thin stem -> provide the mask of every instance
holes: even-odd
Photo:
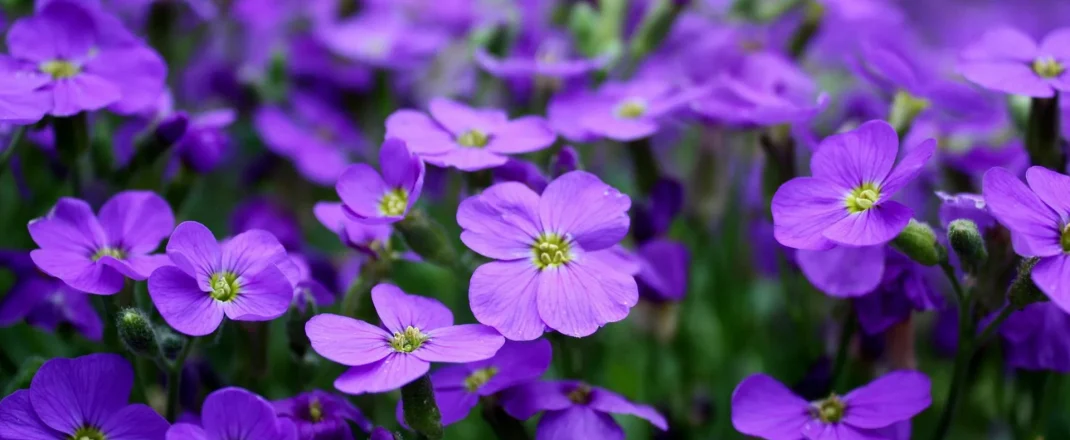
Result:
[[[1057,396],[1061,391],[1060,382],[1061,376],[1049,371],[1043,373],[1043,379],[1041,386],[1037,387],[1036,391],[1033,396],[1033,412],[1030,425],[1031,435],[1026,438],[1035,439],[1043,439],[1049,418],[1050,413]]]
[[[1058,94],[1051,98],[1032,98],[1030,108],[1030,112],[1025,135],[1025,144],[1032,165],[1043,166],[1056,171],[1062,171],[1066,162],[1066,157],[1060,145],[1060,116],[1058,98]]]
[[[941,440],[946,437],[950,427],[968,371],[968,367],[973,354],[973,339],[971,333],[972,326],[969,299],[963,290],[958,278],[950,264],[946,262],[941,264],[942,269],[952,285],[957,300],[959,312],[959,340],[953,368],[953,377],[949,387],[947,400],[933,436],[933,440]]]
[[[976,340],[974,346],[975,351],[978,350],[989,342],[995,335],[995,333],[1004,321],[1015,311],[1014,307],[1009,304],[1003,307],[995,318],[988,323]]]
[[[87,173],[88,164],[83,164],[83,158],[88,151],[90,142],[87,117],[85,111],[69,117],[54,118],[52,122],[56,148],[63,163],[69,169],[74,196],[80,196],[83,185],[88,178]]]
[[[181,384],[181,374],[186,359],[191,352],[198,339],[191,339],[186,344],[175,360],[167,365],[167,378],[168,394],[166,412],[166,419],[172,423],[176,421],[180,407],[179,399]]]
[[[14,156],[14,153],[21,143],[21,140],[25,132],[26,128],[25,126],[17,126],[11,134],[11,137],[6,148],[0,154],[0,176],[7,169],[10,161]]]
[[[852,308],[850,308],[847,315],[844,320],[839,339],[836,357],[834,361],[831,379],[831,384],[834,390],[839,389],[842,382],[847,361],[850,343],[856,326],[856,315]]]

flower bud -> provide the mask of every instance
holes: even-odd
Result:
[[[948,228],[948,239],[953,250],[960,259],[964,270],[968,273],[974,274],[978,272],[987,259],[988,255],[985,243],[983,238],[974,222],[966,219],[959,219],[951,222]]]
[[[946,251],[942,245],[937,242],[936,236],[931,227],[924,223],[911,219],[905,229],[893,240],[892,246],[916,262],[928,266],[933,266],[946,261]]]
[[[1033,268],[1039,260],[1039,258],[1032,258],[1023,259],[1019,265],[1018,273],[1011,285],[1008,294],[1008,299],[1011,305],[1019,310],[1031,304],[1039,302],[1048,301],[1047,297],[1036,285],[1033,281],[1031,275]]]
[[[441,423],[441,414],[435,400],[433,387],[429,375],[425,375],[401,388],[402,404],[405,422],[415,431],[432,440],[440,440],[443,436],[443,429]]]
[[[116,319],[116,323],[119,337],[126,348],[135,355],[154,359],[160,352],[156,333],[148,317],[140,310],[136,308],[126,308],[119,312]]]
[[[395,224],[396,228],[400,232],[408,246],[425,260],[446,267],[455,267],[459,261],[451,243],[443,227],[421,211],[413,210],[401,221]]]
[[[183,349],[187,341],[185,337],[175,332],[168,327],[164,326],[157,327],[157,341],[161,352],[165,359],[169,360],[175,360]]]
[[[166,149],[175,144],[184,137],[190,122],[188,115],[183,112],[176,112],[160,121],[157,125],[153,133],[153,140],[157,143],[154,147]],[[139,152],[142,148],[139,144]]]
[[[557,177],[571,171],[582,169],[579,155],[575,148],[570,145],[566,145],[552,158],[551,167],[551,173],[553,177]]]

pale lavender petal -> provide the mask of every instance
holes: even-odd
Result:
[[[199,284],[207,289],[209,277],[220,269],[222,252],[219,244],[210,230],[202,224],[190,221],[186,221],[178,225],[170,237],[166,248],[168,256],[175,265],[191,276],[195,276]]]
[[[159,414],[150,407],[142,404],[132,404],[113,414],[100,428],[108,440],[135,440],[158,439],[163,438],[171,425]]]
[[[542,195],[539,206],[540,217],[543,231],[569,235],[586,251],[594,251],[607,248],[619,243],[627,233],[630,223],[627,212],[632,204],[630,198],[614,188],[604,183],[596,175],[583,171],[572,171],[561,176],[550,183]]]
[[[1020,254],[1027,256],[1046,256],[1062,254],[1060,242],[1060,217],[1022,182],[1008,171],[1002,168],[993,168],[986,172],[983,179],[983,196],[990,212],[999,222],[1012,231],[1015,239],[1015,250]],[[1022,249],[1023,245],[1029,249]],[[1024,241],[1020,246],[1019,241]]]
[[[631,415],[645,419],[663,431],[668,429],[668,424],[664,416],[652,407],[645,405],[633,403],[622,396],[605,389],[599,388],[593,388],[590,396],[591,400],[589,406],[594,409],[602,412]]]
[[[515,182],[506,182],[491,186],[481,194],[467,198],[459,206],[457,212],[457,223],[464,230],[461,235],[461,240],[471,249],[489,258],[504,259],[524,259],[532,257],[532,246],[540,233],[538,212],[539,196],[525,185]]]
[[[50,114],[63,117],[72,116],[83,111],[89,111],[98,110],[119,101],[121,97],[121,91],[115,84],[99,76],[83,72],[70,78],[54,81],[52,89],[53,101],[53,108]]]
[[[527,116],[509,122],[499,127],[485,148],[498,153],[510,154],[527,153],[543,149],[551,145],[557,137],[544,118],[535,116]]]
[[[414,188],[424,172],[423,162],[409,151],[403,140],[391,138],[384,141],[381,147],[379,165],[382,171],[382,178],[387,186],[395,188],[403,188],[410,191]],[[411,197],[411,201],[417,197]]]
[[[166,322],[181,333],[194,336],[202,336],[212,333],[221,323],[224,316],[223,307],[206,292],[202,291],[196,279],[176,267],[166,266],[155,271],[148,279],[149,294],[154,304]]]
[[[42,422],[33,409],[30,398],[31,390],[17,390],[0,401],[0,438],[9,439],[50,440],[65,440],[69,435],[50,428]]]
[[[502,392],[501,397],[502,404],[506,412],[513,417],[522,420],[526,420],[541,411],[560,410],[574,406],[567,396],[568,392],[575,388],[576,384],[560,381],[534,381],[510,388]]]
[[[1026,172],[1026,179],[1031,190],[1064,221],[1070,220],[1070,177],[1039,166],[1032,166]]]
[[[87,256],[65,251],[54,251],[47,249],[38,249],[30,252],[30,255],[37,267],[46,273],[62,280],[73,288],[94,294],[111,295],[121,290],[124,283],[124,278],[122,274],[109,266],[98,262],[94,262]]]
[[[162,58],[148,46],[136,44],[119,47],[109,47],[103,49],[85,65],[85,70],[106,79],[117,86],[122,98],[108,109],[121,114],[131,114],[146,110],[156,104],[166,85],[167,66]]]
[[[53,249],[81,253],[88,257],[107,244],[107,236],[104,229],[98,221],[88,204],[82,200],[64,197],[60,198],[47,216],[33,220],[28,225],[28,230],[35,243],[42,248]]]
[[[1048,33],[1041,41],[1038,54],[1041,56],[1050,56],[1060,61],[1065,62],[1070,61],[1070,28],[1059,28]]]
[[[428,362],[439,362],[462,363],[480,361],[493,357],[505,342],[505,338],[491,327],[478,324],[466,324],[439,328],[426,332],[430,339],[420,346],[420,348],[412,352],[413,356]]]
[[[384,359],[365,365],[351,367],[334,381],[334,385],[338,390],[350,394],[377,393],[395,390],[417,379],[427,373],[430,367],[429,363],[407,354],[399,353],[392,353]]]
[[[1034,267],[1032,273],[1032,279],[1041,290],[1057,305],[1062,309],[1070,314],[1070,283],[1066,282],[1070,279],[1070,255],[1063,254],[1042,258]]]
[[[391,332],[395,333],[404,332],[407,326],[412,326],[426,332],[438,328],[449,326],[453,324],[452,312],[444,305],[435,299],[414,295],[407,294],[395,285],[382,283],[375,286],[372,290],[372,300],[376,310],[385,327]]]
[[[773,197],[771,205],[774,224],[774,236],[779,243],[785,246],[800,249],[819,250],[831,248],[834,244],[823,236],[824,229],[850,215],[845,203],[846,194],[843,189],[836,185],[820,179],[803,177],[793,179],[780,186]]]
[[[505,113],[499,110],[483,109],[476,109],[446,98],[435,98],[428,104],[429,111],[436,121],[448,130],[455,136],[460,136],[470,130],[478,130],[486,134],[496,133],[499,126],[505,123],[507,119]]]
[[[1031,37],[1017,29],[1001,26],[986,31],[981,36],[978,41],[965,49],[962,55],[963,59],[976,60],[988,60],[995,61],[999,60],[1016,61],[1024,64],[1032,62],[1038,55],[1038,46]]]
[[[818,289],[833,297],[857,297],[871,292],[880,284],[884,272],[885,258],[883,245],[862,247],[838,246],[825,250],[814,251],[808,250],[799,250],[796,254],[796,261],[806,278]]]
[[[574,406],[570,408],[558,411],[549,411],[540,419],[537,429],[536,440],[590,439],[611,440],[625,440],[624,432],[612,417],[607,414],[601,413],[584,406]]]
[[[744,379],[736,388],[732,395],[731,404],[731,416],[733,425],[737,431],[747,435],[773,440],[799,440],[804,426],[811,420],[809,403],[791,392],[788,388],[771,377],[763,374],[757,374]]]
[[[386,137],[396,137],[404,140],[411,151],[419,155],[440,154],[455,148],[455,143],[453,135],[425,114],[414,110],[398,110],[389,116],[385,122],[386,128]]]
[[[73,2],[50,2],[47,7],[42,8],[36,15],[16,21],[12,26],[7,36],[7,47],[11,54],[17,57],[39,62],[48,61],[56,58],[77,59],[84,57],[97,42],[95,37],[97,33],[93,26],[94,21],[85,8]]]
[[[473,369],[493,366],[498,369],[498,373],[494,376],[477,391],[479,395],[490,395],[512,386],[537,379],[544,374],[549,367],[552,359],[552,347],[547,339],[539,339],[532,341],[515,341],[507,340],[493,358],[484,361],[467,364]]]
[[[389,342],[391,335],[379,327],[347,317],[333,314],[320,314],[311,318],[305,325],[305,332],[311,343],[313,349],[320,355],[335,362],[349,366],[363,365],[380,360],[393,352]]]
[[[895,371],[887,374],[862,387],[855,389],[843,397],[843,401],[848,409],[842,422],[858,428],[882,428],[911,418],[930,406],[932,401],[930,392],[931,383],[928,377],[917,371]]]
[[[65,433],[73,433],[83,425],[101,426],[115,413],[126,406],[133,383],[134,372],[129,363],[117,354],[91,354],[73,359],[52,359],[41,366],[30,384],[30,400],[37,415],[49,427]]]
[[[876,184],[883,182],[892,170],[899,148],[899,142],[894,128],[886,122],[878,120],[870,121],[851,131],[830,136],[823,141],[811,160],[811,170],[813,177],[829,181],[847,190],[855,189],[867,183]]]
[[[893,239],[906,227],[913,215],[913,210],[897,202],[891,201],[886,201],[859,213],[851,214],[826,228],[823,233],[826,238],[839,244],[851,246],[867,246],[887,243]]]
[[[337,193],[347,208],[361,218],[371,218],[383,216],[379,208],[380,201],[390,188],[388,188],[382,177],[370,166],[366,164],[356,164],[348,167],[339,178],[336,187]]]
[[[187,423],[179,423],[172,426],[167,432],[165,440],[215,440],[209,438],[205,432],[201,427]]]
[[[1042,98],[1052,97],[1055,93],[1052,87],[1042,78],[1037,75],[1028,64],[1015,62],[965,62],[958,69],[967,80],[989,89],[1006,93]]]
[[[656,133],[659,127],[655,120],[648,118],[625,119],[617,117],[613,112],[613,108],[598,108],[591,112],[582,116],[581,125],[587,132],[599,134],[609,139],[624,142],[628,142],[646,138]]]
[[[266,321],[274,319],[286,313],[293,299],[293,287],[283,273],[274,265],[266,267],[255,273],[245,273],[238,278],[238,295],[230,301],[220,304],[227,317],[234,320],[245,321]]]
[[[267,231],[258,229],[253,229],[239,234],[223,243],[221,247],[221,269],[235,274],[241,277],[253,276],[262,271],[283,261],[288,257],[285,249],[274,235]]]
[[[626,317],[631,309],[638,301],[638,289],[633,277],[606,266],[597,259],[581,259],[555,269],[544,270],[538,274],[538,294],[537,303],[540,316],[547,326],[569,336],[580,337],[591,335],[599,328],[607,323],[620,321]]]
[[[423,159],[428,163],[441,167],[452,167],[464,171],[478,171],[497,167],[503,165],[508,161],[508,157],[489,150],[484,148],[474,148],[458,147],[439,154],[423,156]]]
[[[545,330],[545,325],[540,317],[537,303],[539,280],[539,272],[530,260],[517,260],[515,261],[494,261],[483,264],[475,270],[470,280],[469,299],[473,314],[480,323],[493,327],[510,340],[533,340],[541,336]]]
[[[109,199],[100,210],[99,217],[100,223],[106,232],[111,246],[118,247],[129,253],[144,254],[154,251],[163,239],[170,235],[175,222],[171,208],[165,200],[151,191],[124,191]]]
[[[935,151],[937,144],[935,139],[927,139],[909,150],[891,173],[879,187],[881,200],[888,200],[902,188],[913,180],[920,173]]]
[[[253,393],[241,388],[229,387],[211,393],[205,400],[202,410],[202,425],[209,436],[219,439],[230,438],[263,439],[272,439],[277,438],[276,421],[277,417],[273,408],[267,400]]]

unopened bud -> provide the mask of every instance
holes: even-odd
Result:
[[[937,242],[936,236],[931,227],[912,218],[906,228],[893,240],[892,245],[898,250],[916,262],[928,266],[934,266],[946,261],[946,251],[942,245]]]
[[[1017,275],[1012,283],[1008,293],[1008,299],[1011,305],[1019,310],[1031,304],[1048,300],[1047,296],[1039,289],[1033,281],[1031,276],[1033,268],[1040,259],[1035,257],[1022,260],[1019,266]]]
[[[551,165],[551,172],[553,177],[557,177],[571,171],[582,169],[579,155],[575,148],[570,145],[565,146],[553,157]]]
[[[165,359],[170,360],[176,360],[188,341],[185,337],[175,332],[168,327],[164,326],[157,327],[157,342]]]
[[[965,219],[959,219],[951,222],[948,231],[948,239],[952,248],[959,258],[962,264],[963,268],[967,273],[976,274],[980,269],[987,259],[988,254],[984,240],[977,227],[973,221]]]
[[[127,308],[120,311],[115,319],[120,339],[125,347],[132,353],[138,356],[153,358],[159,355],[159,347],[155,330],[149,319],[139,308]]]
[[[421,211],[413,210],[401,221],[395,224],[396,228],[400,232],[408,246],[425,260],[444,267],[455,267],[459,261],[451,243],[443,227]]]
[[[429,375],[425,375],[405,385],[401,389],[403,413],[405,422],[414,430],[430,440],[440,440],[443,436],[443,429],[441,423],[441,414],[435,400],[433,387]]]

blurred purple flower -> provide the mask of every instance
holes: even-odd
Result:
[[[57,279],[45,276],[37,270],[27,251],[0,251],[0,267],[7,267],[15,276],[16,282],[0,302],[0,327],[11,326],[25,319],[27,324],[53,332],[60,324],[69,323],[80,333],[90,340],[99,341],[103,334],[103,323],[90,301],[88,294],[74,289]]]
[[[189,123],[183,135],[176,143],[174,148],[184,164],[199,173],[207,173],[219,166],[230,149],[230,138],[226,130],[236,119],[236,113],[231,109],[218,109],[189,117]]]
[[[286,249],[292,251],[301,247],[302,240],[300,227],[295,216],[284,206],[262,197],[254,197],[236,206],[231,216],[231,232],[236,234],[255,229],[265,230],[275,236]]]
[[[899,142],[895,131],[887,122],[871,121],[854,130],[826,138],[811,159],[811,171],[814,177],[797,177],[779,187],[772,200],[772,211],[776,238],[781,244],[798,249],[817,250],[829,249],[838,244],[852,246],[866,246],[886,243],[895,237],[907,224],[913,215],[913,210],[903,204],[890,200],[900,189],[916,177],[935,150],[936,142],[931,139],[908,150],[898,166],[893,168],[899,149]]]
[[[87,203],[78,199],[62,197],[47,216],[33,220],[27,225],[30,235],[40,248],[32,251],[30,255],[37,267],[46,273],[62,280],[73,288],[90,293],[108,295],[116,293],[123,287],[124,279],[145,280],[157,268],[169,263],[166,255],[149,255],[170,232],[174,224],[174,216],[167,202],[154,193],[147,191],[124,191],[111,198],[100,210],[96,217]]]
[[[1063,373],[1070,372],[1070,320],[1070,316],[1057,305],[1049,303],[1035,303],[1027,306],[1021,310],[1012,313],[999,329],[1005,343],[1004,348],[1008,365],[1029,370],[1049,370]]]
[[[914,310],[923,311],[943,308],[945,303],[942,293],[935,288],[930,280],[933,275],[932,269],[921,265],[894,250],[885,249],[886,262],[880,284],[875,291],[857,298],[854,302],[854,308],[862,328],[867,334],[874,335],[885,331],[895,324],[908,318]],[[940,276],[938,270],[935,275]]]
[[[808,250],[800,249],[795,252],[795,260],[805,277],[819,290],[828,295],[835,297],[856,297],[865,295],[875,290],[882,280],[885,268],[885,245],[879,245],[858,247],[838,245],[828,249],[816,250]]]
[[[301,255],[291,254],[289,258],[289,264],[281,263],[278,266],[293,287],[293,301],[300,311],[304,312],[308,305],[312,304],[318,307],[324,307],[333,304],[335,300],[335,295],[319,281],[314,278],[308,260]]]
[[[513,158],[509,158],[506,163],[493,169],[493,177],[494,183],[509,182],[518,182],[524,184],[537,193],[542,193],[548,184],[548,180],[542,173],[538,166],[531,162],[521,159]]]
[[[586,58],[573,53],[571,42],[566,34],[550,31],[542,33],[529,32],[521,35],[508,56],[503,58],[495,57],[482,48],[476,50],[474,57],[479,66],[495,77],[505,79],[517,90],[525,93],[538,83],[544,83],[554,89],[560,88],[562,82],[574,80],[603,67],[610,61],[610,57]]]
[[[237,235],[219,244],[209,229],[197,222],[186,221],[176,227],[167,245],[167,254],[174,265],[162,267],[153,272],[148,281],[149,295],[164,320],[177,331],[192,336],[203,336],[215,331],[225,317],[240,321],[265,321],[274,319],[285,313],[293,300],[294,292],[293,286],[278,265],[289,261],[285,250],[275,237],[266,231],[253,229]]]
[[[942,202],[939,212],[940,223],[946,228],[953,221],[959,219],[966,219],[974,222],[982,233],[991,228],[997,226],[996,220],[989,211],[983,197],[976,194],[962,193],[953,195],[937,191],[936,195]]]
[[[786,387],[771,377],[763,374],[755,374],[743,380],[732,394],[732,422],[735,429],[744,434],[769,439],[783,440],[805,438],[837,439],[894,438],[887,430],[897,430],[897,425],[910,419],[931,405],[930,380],[920,372],[905,370],[891,372],[842,396],[834,394],[820,401],[809,402],[795,395]]]
[[[417,26],[401,12],[388,7],[372,7],[352,17],[333,23],[325,24],[317,29],[317,37],[337,55],[372,67],[403,70],[414,69],[428,60],[447,43],[447,35],[435,27]]]
[[[484,256],[495,260],[477,267],[470,280],[469,299],[476,319],[495,328],[511,340],[534,340],[549,328],[574,337],[588,336],[607,323],[623,320],[638,300],[637,286],[633,278],[612,265],[605,252],[624,239],[630,222],[627,213],[631,203],[628,197],[603,182],[595,175],[581,171],[573,171],[551,182],[541,196],[522,184],[509,182],[494,185],[478,195],[464,200],[458,208],[457,220],[462,229],[461,239],[467,247]],[[574,295],[577,290],[585,291],[583,295]]]
[[[1070,91],[1070,36],[1070,28],[1063,28],[1052,31],[1038,45],[1031,37],[1014,28],[998,27],[986,31],[977,42],[965,48],[960,55],[961,61],[959,68],[965,78],[988,89],[1013,94],[1043,98],[1052,97],[1059,91]]]
[[[0,438],[35,440],[100,438],[162,440],[170,424],[146,404],[127,404],[134,380],[134,373],[129,363],[120,356],[113,354],[91,354],[73,359],[57,358],[45,362],[36,373],[28,389],[18,390],[0,401]]]
[[[177,423],[167,431],[166,440],[229,440],[234,438],[232,433],[240,433],[246,438],[278,440],[298,440],[297,430],[291,418],[277,415],[270,402],[259,396],[242,388],[228,387],[213,392],[206,397],[202,409],[201,426],[188,423]]]
[[[422,190],[425,171],[424,162],[408,148],[405,142],[395,138],[388,138],[381,146],[379,164],[382,171],[381,175],[369,165],[363,163],[352,165],[343,172],[336,185],[336,192],[342,201],[345,214],[358,222],[374,224],[385,223],[390,224],[403,220],[418,199]]]
[[[387,245],[393,230],[391,224],[368,224],[356,221],[346,214],[342,203],[320,202],[313,207],[313,214],[321,224],[337,234],[345,245],[376,257]]]
[[[353,436],[350,427],[350,423],[355,424],[366,433],[371,431],[373,426],[357,407],[344,398],[321,390],[315,390],[299,394],[291,398],[274,401],[273,406],[278,416],[290,419],[295,424],[298,434],[296,440],[352,440]]]
[[[654,184],[647,203],[637,203],[634,207],[635,214],[632,229],[632,234],[637,242],[642,243],[667,233],[673,221],[683,208],[685,195],[683,185],[677,180],[670,178],[661,178]]]
[[[428,372],[431,362],[466,363],[492,358],[506,340],[493,329],[479,324],[453,325],[453,316],[449,309],[435,299],[406,294],[394,285],[380,284],[372,288],[372,300],[385,329],[355,319],[333,314],[320,314],[309,320],[305,328],[314,350],[325,358],[351,367],[333,383],[337,389],[349,394],[380,393],[397,389],[419,378]]]
[[[267,147],[277,154],[290,160],[301,174],[314,183],[333,186],[351,161],[349,156],[364,152],[365,142],[348,118],[332,105],[318,98],[305,94],[297,94],[289,97],[290,109],[289,113],[278,106],[271,105],[259,108],[254,115],[254,125]]]
[[[545,120],[538,116],[527,116],[510,121],[503,110],[474,108],[445,98],[434,98],[429,105],[430,115],[413,110],[397,110],[386,121],[386,136],[399,138],[406,142],[410,150],[430,164],[446,167],[452,167],[465,171],[476,171],[503,165],[508,161],[508,155],[533,152],[546,148],[554,142],[556,136]]]
[[[603,388],[593,387],[579,381],[540,381],[520,385],[503,392],[502,403],[506,412],[517,419],[526,420],[540,412],[544,413],[537,426],[537,439],[589,439],[624,440],[624,433],[611,414],[632,415],[646,420],[664,432],[669,427],[665,418],[650,406],[632,403],[620,395]]]
[[[580,155],[574,147],[570,145],[564,145],[552,159],[550,167],[551,177],[555,178],[572,171],[582,168]]]
[[[658,301],[682,301],[687,291],[690,265],[690,255],[687,247],[680,243],[666,239],[655,239],[641,244],[637,251],[640,262],[640,271],[637,276],[638,285],[640,294],[646,298]]]
[[[807,121],[817,115],[824,107],[827,101],[826,95],[818,93],[814,81],[794,63],[780,55],[768,51],[746,55],[732,74],[726,73],[714,80],[709,93],[693,101],[690,106],[696,113],[722,123],[746,126],[764,126]]]
[[[607,82],[596,92],[567,92],[556,95],[551,99],[547,113],[553,128],[568,139],[578,142],[587,142],[600,138],[606,138],[619,141],[633,141],[651,136],[659,130],[661,120],[673,111],[680,108],[698,96],[694,91],[676,92],[669,83],[658,80],[634,80],[630,82]]]

